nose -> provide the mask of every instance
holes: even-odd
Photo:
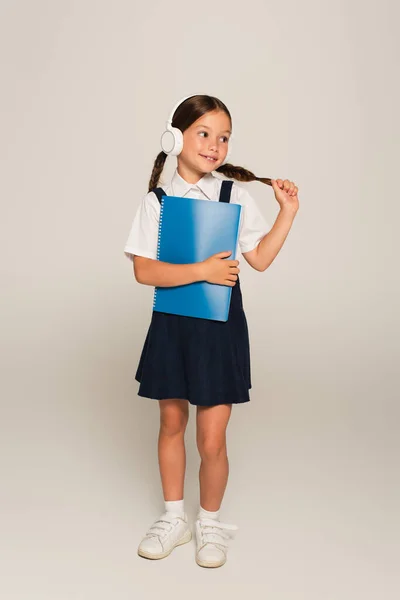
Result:
[[[215,151],[216,151],[218,146],[217,147],[217,142],[211,140],[209,144],[209,149]]]

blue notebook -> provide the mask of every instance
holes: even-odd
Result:
[[[158,241],[157,260],[177,264],[184,264],[200,262],[219,252],[231,250],[232,254],[226,259],[235,260],[238,239],[241,210],[241,205],[216,201],[163,195],[161,202]],[[201,281],[189,284],[171,287],[155,287],[153,310],[173,314],[222,321],[227,321],[232,291],[232,286],[213,284],[206,281]]]

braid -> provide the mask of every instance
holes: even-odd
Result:
[[[163,150],[157,156],[155,160],[152,172],[149,183],[149,192],[156,188],[159,182],[160,177],[163,170],[167,155]]]
[[[242,182],[259,181],[265,184],[272,186],[271,179],[269,178],[258,177],[250,171],[242,167],[235,166],[229,163],[217,167],[216,171],[221,173],[229,178],[235,179]]]

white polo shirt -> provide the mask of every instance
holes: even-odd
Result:
[[[142,199],[134,217],[124,251],[125,255],[132,260],[133,254],[157,260],[157,248],[160,208],[160,204],[154,192],[148,192]],[[270,227],[251,196],[247,190],[233,182],[230,202],[242,205],[241,217],[239,228],[239,236],[236,257],[239,249],[243,253],[253,250],[270,229]],[[169,185],[161,186],[168,196],[186,197],[214,201],[218,201],[222,180],[211,173],[207,173],[195,184],[188,183],[181,177],[176,169]]]

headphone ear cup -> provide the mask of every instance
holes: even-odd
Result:
[[[177,128],[170,126],[162,133],[161,139],[161,148],[166,154],[174,156],[178,156],[181,152],[183,148],[183,135],[181,131]]]

